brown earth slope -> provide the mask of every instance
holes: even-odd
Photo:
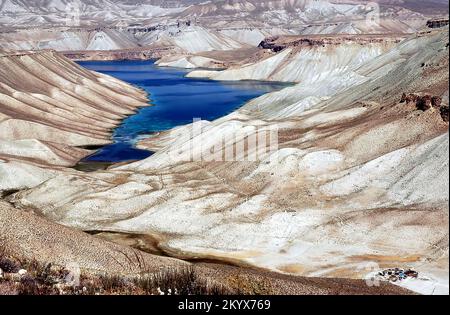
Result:
[[[176,259],[151,255],[129,247],[115,244],[70,228],[49,221],[30,212],[15,209],[5,202],[0,201],[0,249],[21,260],[34,260],[42,264],[50,263],[74,271],[75,266],[82,271],[91,274],[104,274],[134,277],[140,274],[149,274],[156,273],[166,270],[175,270],[186,267],[192,264]],[[412,292],[391,285],[369,286],[362,280],[306,278],[287,276],[260,270],[206,263],[193,264],[194,270],[204,279],[210,283],[217,283],[248,294],[254,293],[263,294],[393,294],[412,294]]]

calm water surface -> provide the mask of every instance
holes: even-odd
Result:
[[[150,96],[152,106],[139,109],[137,113],[127,118],[113,132],[114,143],[106,146],[84,160],[88,162],[120,162],[144,159],[152,154],[152,152],[136,149],[134,145],[140,136],[169,129],[192,122],[193,118],[200,118],[204,120],[213,120],[223,116],[235,110],[251,99],[266,93],[281,89],[287,84],[277,83],[245,81],[241,82],[227,82],[198,79],[184,78],[189,70],[157,67],[153,61],[89,61],[78,63],[83,67],[115,77],[146,90]]]

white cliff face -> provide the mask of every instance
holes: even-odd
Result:
[[[183,31],[170,37],[164,37],[161,39],[172,42],[175,46],[180,48],[184,51],[190,53],[195,53],[204,51],[219,50],[231,50],[241,48],[245,45],[227,37],[213,31],[205,29],[201,27],[188,27],[190,28],[183,29]]]
[[[216,80],[256,80],[290,82],[299,82],[306,85],[321,81],[331,77],[347,76],[364,64],[387,51],[394,46],[394,41],[390,44],[382,43],[367,43],[363,45],[355,41],[350,41],[337,44],[316,45],[303,47],[288,47],[280,52],[261,61],[233,69],[228,69],[221,71],[209,71],[201,70],[189,72],[188,77],[206,77]]]
[[[57,222],[85,230],[103,230],[133,234],[158,233],[166,235],[159,245],[167,252],[175,256],[217,258],[246,262],[270,269],[310,276],[359,277],[367,273],[368,263],[414,267],[422,274],[436,281],[433,288],[445,289],[448,272],[448,127],[436,109],[421,112],[412,104],[400,103],[401,93],[422,92],[448,96],[448,31],[407,39],[387,52],[374,47],[353,49],[334,47],[332,53],[309,49],[301,50],[289,58],[294,49],[287,49],[276,55],[276,59],[265,66],[275,70],[274,76],[291,73],[300,84],[253,100],[236,112],[212,122],[202,122],[203,134],[191,135],[192,126],[183,126],[142,143],[140,147],[159,148],[155,154],[144,160],[87,176],[76,172],[55,175],[36,187],[10,196],[10,200],[18,207],[30,207]],[[260,152],[256,161],[243,160],[223,162],[189,160],[191,148],[208,150],[215,145],[234,148],[234,140],[222,142],[222,136],[238,134],[247,135],[258,128],[268,128],[278,126],[278,148],[271,152]],[[254,66],[252,71],[244,68],[232,70],[242,74],[271,76]],[[327,77],[319,74],[328,71]]]
[[[56,173],[51,169],[70,166],[91,152],[76,146],[101,145],[110,142],[109,131],[127,115],[132,114],[137,107],[146,106],[146,97],[145,93],[111,77],[88,71],[52,51],[38,53],[28,52],[0,52],[0,191],[5,190],[32,187],[46,180]]]
[[[65,28],[59,30],[19,30],[16,32],[0,34],[0,48],[14,50],[29,50],[52,49],[59,51],[106,51],[115,50],[138,49],[145,47],[155,48],[168,47],[176,51],[190,54],[199,52],[216,50],[221,51],[231,50],[250,46],[224,34],[198,26],[179,28],[175,26],[169,27],[166,29],[152,32],[139,36],[134,36],[126,30],[112,29],[105,28],[100,30],[94,29],[89,29],[73,30]]]

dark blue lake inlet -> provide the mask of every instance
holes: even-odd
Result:
[[[89,61],[78,63],[83,67],[115,77],[145,90],[149,93],[152,106],[139,109],[137,113],[125,119],[113,132],[113,143],[101,148],[94,154],[86,158],[81,162],[98,162],[113,163],[143,159],[153,154],[148,151],[136,149],[135,145],[140,136],[170,129],[177,126],[191,123],[194,117],[206,120],[213,120],[223,116],[235,110],[251,99],[266,93],[281,89],[286,86],[285,84],[264,82],[245,81],[235,82],[227,82],[186,78],[188,70],[158,67],[151,61]]]

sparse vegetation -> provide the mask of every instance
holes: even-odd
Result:
[[[189,266],[176,269],[164,269],[157,273],[147,273],[136,276],[110,275],[108,274],[98,275],[85,272],[81,274],[79,281],[74,286],[67,281],[69,270],[50,264],[41,264],[34,260],[30,261],[22,261],[9,257],[0,250],[0,267],[3,273],[0,279],[0,295],[111,295],[118,294],[129,295],[133,294],[148,295],[216,295],[239,294],[244,293],[228,287],[219,283],[211,282],[199,276],[193,267]],[[26,273],[20,274],[19,270],[26,270]]]
[[[147,294],[167,294],[190,295],[220,295],[237,294],[242,293],[221,284],[210,282],[198,276],[193,267],[185,267],[185,268],[174,270],[164,271],[151,275],[145,275],[134,280],[135,285],[143,290]]]

